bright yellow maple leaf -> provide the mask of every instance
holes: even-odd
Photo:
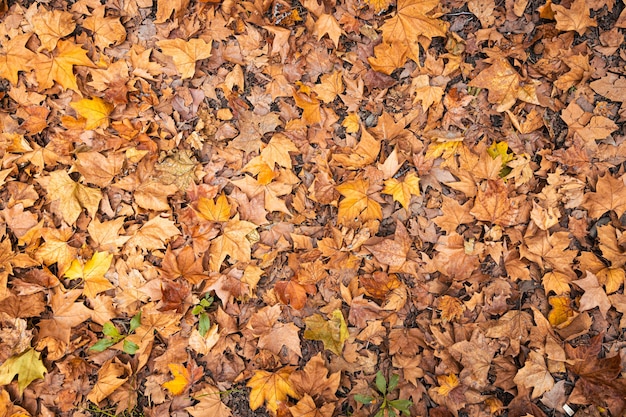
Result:
[[[385,186],[382,192],[393,196],[393,200],[401,203],[404,208],[408,209],[409,207],[411,196],[414,195],[419,196],[420,194],[419,183],[420,179],[415,173],[411,172],[406,175],[406,176],[402,182],[394,178],[387,179],[384,184]]]
[[[187,41],[180,39],[175,39],[161,40],[156,43],[165,55],[171,56],[178,71],[181,75],[181,79],[192,78],[195,72],[195,65],[196,61],[211,57],[211,45],[200,39],[191,39]]]
[[[359,131],[360,125],[360,120],[357,114],[355,113],[351,113],[343,120],[342,125],[346,130],[347,133],[355,133]]]
[[[290,367],[286,367],[275,372],[270,372],[258,369],[245,386],[252,388],[249,399],[250,408],[255,411],[265,403],[268,410],[275,414],[278,408],[279,402],[285,402],[289,396],[298,399],[300,397],[290,382],[289,377],[293,371]]]
[[[113,106],[97,96],[92,99],[82,99],[76,102],[69,103],[70,105],[78,114],[80,116],[85,119],[85,129],[90,130],[100,127],[107,128],[109,123],[109,116],[115,106]]]
[[[35,72],[37,82],[40,91],[52,87],[55,81],[65,89],[71,89],[80,93],[77,84],[76,78],[73,72],[73,67],[79,65],[93,67],[94,65],[91,60],[87,57],[87,51],[69,41],[61,40],[57,42],[57,46],[50,56],[40,53],[34,58],[31,64]]]
[[[162,384],[163,387],[169,390],[172,394],[176,396],[182,394],[191,381],[191,376],[189,370],[184,366],[180,364],[168,364],[168,367],[175,378]]]
[[[230,257],[232,264],[237,261],[246,262],[250,261],[251,244],[246,236],[257,228],[256,224],[246,221],[240,221],[237,217],[230,220],[225,224],[221,235],[214,239],[211,244],[209,266],[211,271],[219,271],[220,267],[226,256]]]
[[[110,281],[104,276],[109,269],[114,255],[104,252],[96,252],[89,261],[83,264],[80,260],[75,259],[65,273],[65,276],[71,279],[82,279],[84,282],[83,294],[89,298],[94,298],[97,294],[108,290],[114,287]]]
[[[198,203],[198,210],[200,215],[207,220],[215,222],[226,222],[230,217],[231,208],[225,195],[223,193],[214,200],[203,197],[200,197]]]
[[[382,210],[379,203],[369,196],[372,194],[369,191],[370,185],[368,180],[354,180],[343,183],[335,189],[345,197],[339,204],[338,221],[345,224],[351,224],[357,219],[363,222],[370,220],[382,220]]]

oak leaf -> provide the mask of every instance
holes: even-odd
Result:
[[[16,375],[18,379],[18,387],[20,395],[24,392],[25,388],[32,382],[37,379],[44,379],[44,373],[48,372],[40,357],[40,353],[35,351],[32,347],[18,355],[12,356],[4,361],[0,367],[0,385],[9,385]],[[0,412],[2,409],[2,404],[0,404]]]
[[[192,78],[195,72],[196,61],[211,57],[211,45],[200,39],[191,39],[188,41],[179,38],[177,39],[170,39],[158,41],[156,43],[165,55],[171,56],[178,71],[181,75],[181,79]]]
[[[340,357],[345,343],[349,335],[347,326],[341,310],[333,310],[330,320],[325,320],[320,314],[315,314],[311,317],[305,318],[306,328],[304,332],[304,337],[310,340],[319,340],[323,342],[324,348],[330,350]]]
[[[82,279],[84,283],[83,294],[90,299],[95,297],[96,294],[106,291],[115,287],[105,276],[110,267],[114,255],[104,252],[95,252],[91,259],[84,263],[77,259],[72,262],[69,269],[65,272],[65,276],[71,279]]]
[[[286,402],[288,397],[299,398],[289,378],[293,371],[291,367],[285,367],[275,372],[270,372],[258,369],[245,386],[252,388],[249,399],[250,408],[254,411],[260,407],[265,403],[268,410],[276,413],[280,403]]]

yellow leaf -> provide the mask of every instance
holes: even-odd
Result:
[[[349,224],[353,222],[357,219],[363,222],[370,220],[382,220],[382,210],[380,204],[371,198],[368,190],[370,185],[368,180],[354,180],[342,184],[336,187],[337,191],[345,197],[339,204],[338,221],[344,224]]]
[[[31,348],[20,354],[13,356],[5,360],[0,367],[0,385],[9,385],[17,374],[18,380],[18,388],[21,395],[26,387],[33,381],[37,379],[43,379],[47,370],[40,358],[40,353]]]
[[[288,137],[281,133],[277,133],[272,138],[265,148],[261,152],[261,158],[273,169],[276,164],[285,168],[290,169],[292,168],[291,158],[288,152],[292,152],[296,153],[300,151]]]
[[[382,192],[393,196],[394,201],[400,202],[404,208],[409,209],[410,200],[412,195],[420,196],[419,181],[419,177],[414,173],[412,172],[407,174],[403,181],[401,182],[394,178],[391,178],[385,181],[385,187]]]
[[[65,276],[71,279],[83,279],[84,285],[83,294],[89,298],[94,298],[98,293],[106,291],[114,287],[109,280],[103,277],[109,269],[112,261],[113,255],[106,252],[96,252],[90,260],[83,265],[81,261],[75,259],[71,264],[69,269],[65,272]]]
[[[0,77],[5,78],[11,82],[15,87],[18,82],[18,71],[27,71],[30,69],[29,62],[37,55],[25,47],[26,44],[32,35],[32,33],[28,33],[15,36],[3,44],[3,49],[4,53],[0,55]]]
[[[37,55],[32,64],[32,68],[34,69],[39,89],[39,91],[52,87],[55,81],[65,89],[71,89],[80,93],[77,84],[76,78],[73,72],[73,67],[79,65],[93,67],[94,65],[91,60],[87,57],[87,51],[83,49],[79,46],[69,41],[59,40],[55,49],[50,56],[41,53]]]
[[[305,318],[306,329],[304,333],[304,338],[311,340],[319,340],[323,342],[325,348],[340,356],[343,350],[344,344],[349,335],[346,323],[342,313],[339,309],[332,312],[332,317],[328,321],[318,314]]]
[[[230,217],[230,212],[231,208],[226,197],[223,193],[214,201],[213,199],[208,199],[204,197],[199,197],[198,206],[199,214],[207,220],[217,222],[226,222]]]
[[[249,381],[246,386],[252,388],[249,399],[250,407],[254,411],[265,403],[268,410],[274,413],[277,411],[279,402],[285,402],[289,396],[297,399],[300,397],[294,389],[289,379],[292,372],[291,368],[286,367],[275,372],[269,372],[262,370],[257,370]]]
[[[571,308],[570,303],[571,301],[569,296],[554,296],[549,298],[549,302],[552,307],[548,315],[548,320],[552,326],[557,327],[569,322],[573,319],[576,314],[575,311]]]
[[[344,120],[341,125],[345,128],[347,133],[354,133],[358,132],[360,125],[360,121],[358,115],[355,113],[350,113]]]
[[[455,374],[451,373],[448,375],[441,375],[437,377],[439,385],[437,389],[438,393],[443,396],[447,396],[451,391],[459,385],[459,379]]]
[[[120,22],[120,17],[105,17],[105,5],[101,5],[93,10],[92,15],[86,18],[83,23],[83,27],[93,32],[96,46],[102,50],[112,44],[118,45],[126,39],[126,31],[124,27]]]
[[[211,45],[200,39],[191,39],[188,41],[178,38],[179,39],[157,41],[157,44],[165,55],[171,56],[178,71],[181,75],[181,79],[192,78],[195,72],[195,65],[196,61],[211,57]]]
[[[110,104],[98,97],[91,99],[82,99],[77,102],[70,103],[70,105],[79,115],[85,119],[85,129],[90,130],[100,127],[107,128],[109,123],[108,118],[114,107]]]
[[[213,240],[210,249],[210,258],[209,265],[211,271],[219,271],[220,267],[226,256],[230,257],[232,263],[239,261],[246,262],[250,261],[251,243],[246,237],[250,232],[256,229],[256,225],[250,222],[245,221],[241,221],[237,218],[229,220],[224,226],[222,234]]]
[[[37,51],[47,50],[50,51],[54,50],[59,40],[73,32],[76,26],[72,13],[62,10],[56,10],[48,11],[43,7],[39,7],[36,14],[32,15],[32,23],[34,31],[41,43]]]
[[[48,192],[47,199],[51,202],[59,200],[59,205],[60,213],[65,221],[70,225],[74,225],[83,208],[87,209],[90,216],[94,217],[99,205],[101,198],[101,190],[90,188],[78,183],[74,182],[65,171],[53,171],[50,176],[42,179],[42,184]]]
[[[174,396],[179,395],[183,393],[188,385],[189,385],[191,380],[191,376],[188,369],[184,366],[180,364],[168,364],[169,369],[174,377],[174,379],[169,381],[162,384],[162,386],[170,391]]]

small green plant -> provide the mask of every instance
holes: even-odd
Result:
[[[202,337],[205,337],[210,328],[211,324],[207,311],[210,308],[214,301],[214,299],[208,292],[192,310],[192,314],[198,316],[198,331]]]
[[[378,371],[375,378],[375,384],[380,396],[370,396],[358,394],[354,396],[355,401],[367,405],[380,402],[381,404],[374,417],[393,417],[397,416],[401,413],[405,415],[410,415],[409,409],[413,404],[411,400],[402,399],[388,400],[388,394],[395,390],[399,381],[399,375],[395,374],[392,374],[388,383],[382,372]]]
[[[89,349],[97,352],[101,352],[118,343],[123,340],[123,351],[128,354],[135,354],[139,348],[137,344],[125,338],[129,335],[121,334],[115,325],[110,322],[108,322],[103,325],[103,334],[106,336],[98,341]],[[130,321],[129,334],[133,333],[141,324],[141,312],[138,312]]]

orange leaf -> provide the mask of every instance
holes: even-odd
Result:
[[[77,102],[70,103],[70,105],[78,114],[80,116],[85,119],[85,129],[92,130],[101,127],[105,128],[109,126],[109,121],[108,117],[112,111],[114,107],[110,104],[98,97],[91,99],[82,99]]]
[[[368,180],[355,180],[346,182],[336,187],[337,191],[345,197],[339,204],[338,220],[342,223],[347,224],[353,223],[357,219],[363,222],[370,220],[382,220],[382,210],[380,204],[371,197],[372,193],[369,191],[370,185]]]
[[[93,67],[93,63],[87,56],[87,51],[69,41],[60,40],[56,48],[50,56],[39,53],[33,61],[32,66],[35,71],[37,82],[39,87],[39,91],[52,87],[55,81],[65,89],[71,89],[79,93],[76,77],[73,72],[73,67],[79,65]]]
[[[194,74],[196,61],[211,57],[211,44],[207,44],[204,40],[195,38],[188,41],[179,38],[177,39],[169,39],[156,42],[156,43],[165,55],[171,56],[178,71],[181,75],[181,79],[191,78]]]
[[[169,381],[162,384],[163,387],[169,390],[172,394],[176,396],[181,394],[186,390],[187,386],[191,384],[191,376],[189,371],[184,365],[178,364],[168,364],[168,367],[170,370],[174,379]]]

